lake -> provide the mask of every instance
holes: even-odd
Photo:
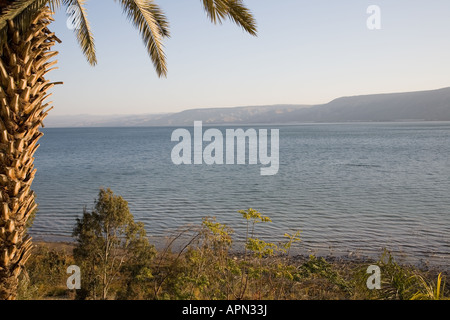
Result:
[[[63,241],[70,241],[76,217],[81,217],[84,206],[91,210],[100,187],[108,187],[128,201],[135,220],[144,222],[151,240],[157,243],[176,228],[189,224],[200,224],[204,216],[214,216],[234,229],[238,237],[243,235],[244,222],[237,210],[253,208],[272,218],[272,223],[257,226],[258,236],[268,241],[280,241],[286,232],[292,233],[300,229],[302,241],[298,247],[298,252],[339,255],[379,255],[385,247],[404,259],[448,266],[450,254],[450,123],[445,122],[391,123],[310,124],[290,126],[267,126],[251,128],[279,129],[279,172],[274,176],[260,176],[261,165],[174,165],[171,159],[171,150],[178,143],[170,141],[174,127],[104,128],[45,128],[35,160],[37,172],[33,187],[36,193],[39,211],[30,233],[35,239]],[[233,126],[216,127],[222,131]]]

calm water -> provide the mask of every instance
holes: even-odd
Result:
[[[170,157],[172,148],[176,143],[170,141],[173,128],[103,128],[45,129],[35,163],[38,172],[33,185],[40,209],[30,233],[37,239],[56,239],[69,240],[76,218],[82,214],[84,205],[91,209],[100,187],[109,187],[126,199],[136,220],[144,222],[148,232],[154,241],[180,226],[199,223],[204,216],[216,216],[219,221],[229,224],[240,235],[242,230],[242,217],[235,211],[252,207],[271,217],[274,223],[259,226],[264,240],[279,241],[285,232],[302,231],[300,251],[324,254],[346,255],[351,252],[364,255],[379,254],[384,247],[417,262],[424,260],[432,263],[448,265],[450,254],[450,123],[389,123],[361,124],[326,124],[272,127],[280,129],[280,169],[276,176],[260,176],[260,165],[174,166]]]

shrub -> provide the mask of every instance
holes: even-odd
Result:
[[[82,289],[77,292],[80,299],[106,299],[110,297],[110,289],[115,286],[119,286],[121,281],[125,283],[125,291],[135,294],[135,288],[151,278],[151,261],[154,255],[154,248],[149,243],[142,223],[136,223],[128,207],[128,203],[121,197],[116,195],[109,189],[100,189],[93,212],[88,212],[85,208],[82,218],[77,220],[73,234],[77,242],[74,252],[75,263],[81,268],[83,282]],[[128,279],[124,281],[122,271],[128,275]]]

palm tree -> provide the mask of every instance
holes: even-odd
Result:
[[[79,27],[75,29],[78,42],[88,62],[92,65],[96,64],[94,39],[87,18],[84,0],[0,0],[0,168],[0,299],[15,299],[17,295],[18,278],[31,252],[31,239],[26,232],[26,224],[30,216],[36,209],[35,196],[31,186],[36,172],[33,155],[38,147],[38,140],[43,134],[39,130],[51,107],[46,100],[50,95],[48,92],[55,84],[46,79],[46,75],[58,61],[50,61],[58,53],[50,50],[55,43],[61,41],[48,28],[52,21],[53,11],[62,6],[75,6],[79,14]],[[160,7],[151,0],[114,0],[121,5],[123,11],[134,26],[138,29],[158,76],[162,77],[167,75],[166,59],[163,48],[163,39],[169,37],[169,24]],[[247,9],[242,0],[201,0],[208,17],[214,23],[221,23],[228,18],[252,35],[256,35],[256,24],[251,12]]]

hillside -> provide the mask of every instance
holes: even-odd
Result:
[[[88,115],[66,116],[49,116],[45,123],[46,127],[75,127],[128,126],[190,126],[195,121],[201,121],[205,124],[285,124],[305,123],[371,121],[450,121],[450,87],[436,90],[401,93],[380,94],[346,97],[336,99],[326,104],[318,105],[282,105],[223,108],[192,109],[176,113],[163,114],[125,115],[97,116]]]

